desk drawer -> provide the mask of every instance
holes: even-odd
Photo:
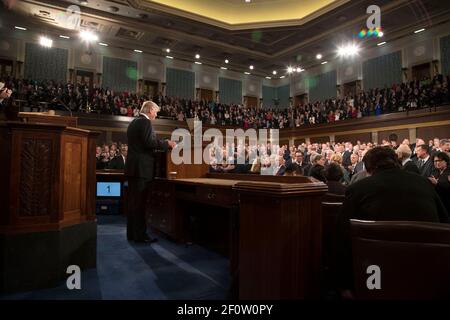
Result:
[[[201,201],[210,203],[214,205],[221,206],[229,206],[237,202],[235,199],[235,196],[232,189],[218,188],[214,187],[202,186],[198,186],[196,192],[196,197]]]

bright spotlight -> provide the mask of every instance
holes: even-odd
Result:
[[[384,34],[381,30],[378,34],[378,37],[383,37]]]
[[[322,60],[322,53],[321,55],[320,53],[316,55],[316,59],[320,60],[321,58]]]
[[[251,64],[249,67],[250,70],[253,70],[254,68],[253,64],[252,66]]]
[[[294,67],[293,69],[290,65],[287,69],[288,74],[289,73],[292,73],[294,71]]]
[[[229,62],[229,60],[227,59],[225,59],[225,63],[228,64]]]
[[[200,55],[198,54],[196,54],[195,57],[196,59],[200,59]]]
[[[353,44],[349,44],[349,45],[338,47],[338,48],[337,52],[339,56],[344,57],[354,56],[354,55],[358,54],[358,53],[360,49],[357,45]]]
[[[277,74],[277,71],[275,70],[273,70],[272,74],[275,75]]]
[[[99,40],[98,36],[90,31],[81,31],[80,33],[80,37],[84,40],[88,42],[97,41]]]
[[[53,40],[50,39],[46,37],[42,36],[41,35],[39,42],[41,46],[50,48],[51,47],[52,47]]]

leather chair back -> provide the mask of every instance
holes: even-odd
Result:
[[[353,266],[355,295],[357,299],[421,299],[450,298],[450,225],[441,223],[401,221],[371,221],[351,220]],[[367,268],[372,265],[378,266],[380,270],[380,281],[381,289],[375,289],[369,290],[367,284],[369,277],[374,276],[374,270],[367,274]]]

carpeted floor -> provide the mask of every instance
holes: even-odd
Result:
[[[188,246],[170,241],[158,236],[159,242],[152,244],[136,244],[126,240],[126,218],[119,216],[98,216],[97,261],[97,268],[82,271],[81,284],[81,290],[68,290],[64,280],[59,287],[31,291],[0,296],[0,299],[133,299],[184,299],[191,300],[226,299],[230,285],[229,268],[229,260],[215,253],[196,245]]]

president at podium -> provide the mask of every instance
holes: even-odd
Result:
[[[155,159],[154,154],[156,150],[162,150],[167,151],[169,147],[173,148],[176,144],[172,141],[158,139],[153,129],[151,121],[155,119],[160,109],[158,105],[151,101],[145,101],[142,106],[140,112],[140,116],[133,120],[128,127],[127,131],[128,143],[128,156],[125,168],[125,173],[128,179],[129,186],[128,193],[128,202],[127,239],[137,242],[153,242],[157,240],[148,236],[147,229],[145,217],[147,197],[150,185],[154,177],[154,165]]]

